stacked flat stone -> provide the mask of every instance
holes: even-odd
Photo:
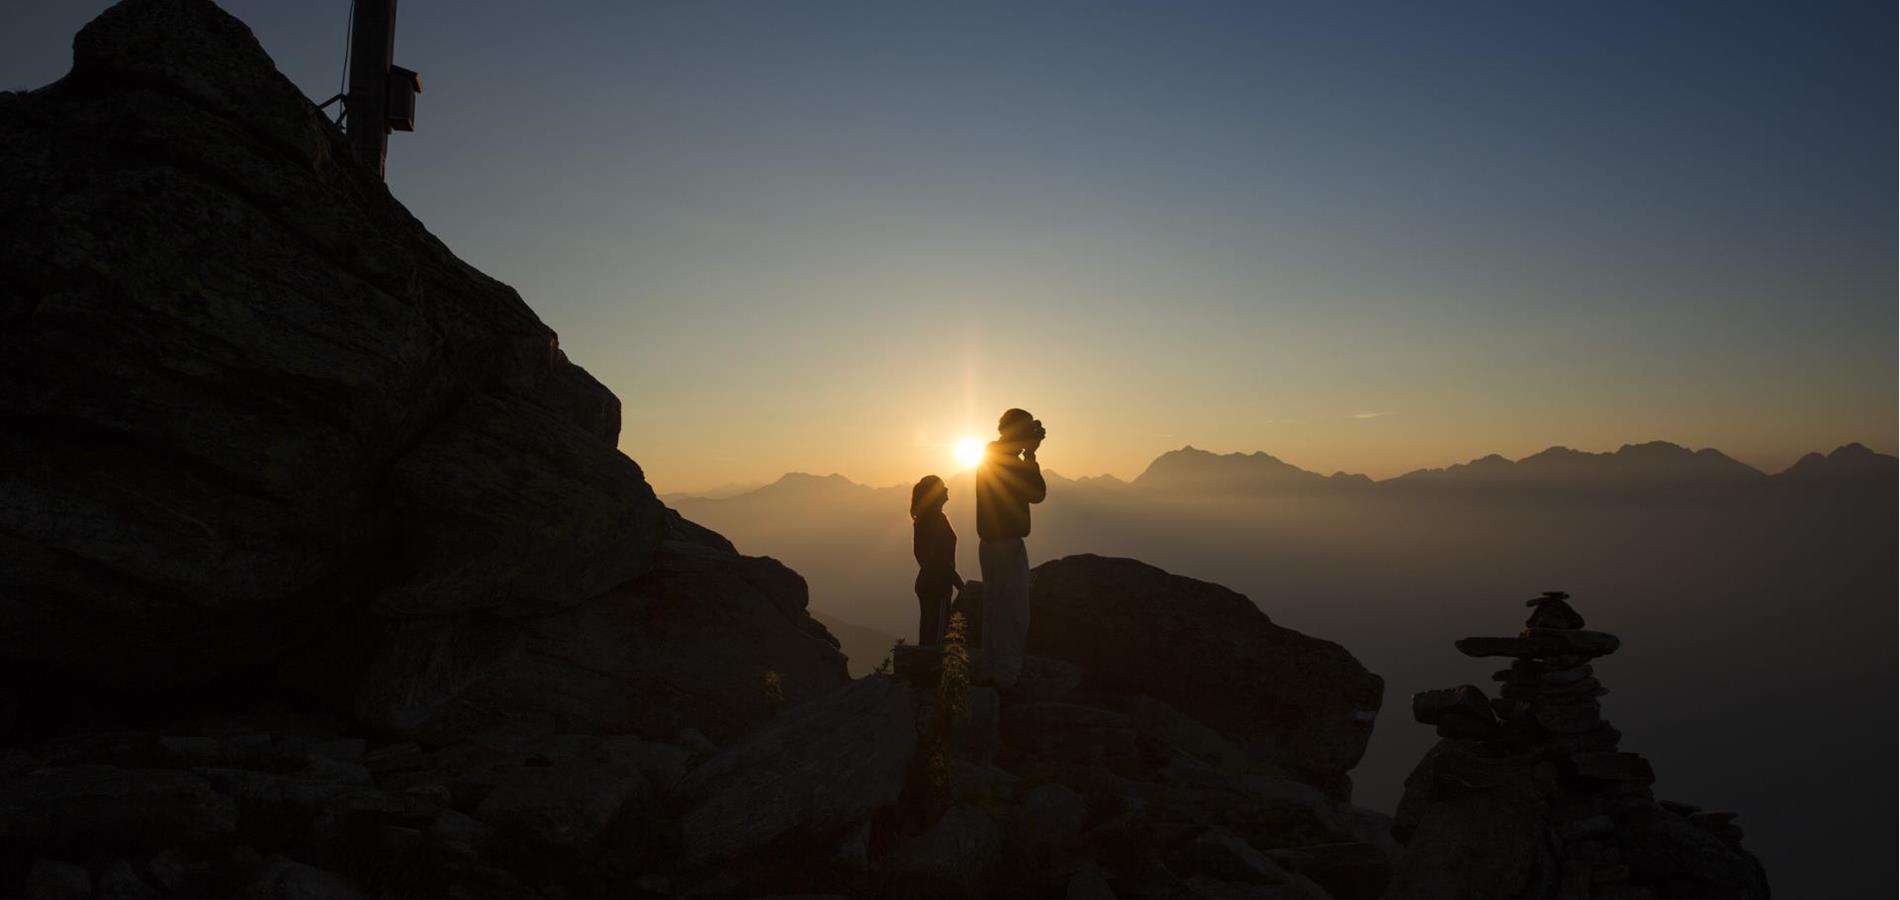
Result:
[[[1514,637],[1470,637],[1454,643],[1467,656],[1508,658],[1510,665],[1491,676],[1501,687],[1495,699],[1474,684],[1413,695],[1414,718],[1435,728],[1443,739],[1408,780],[1394,835],[1406,843],[1436,807],[1452,817],[1430,827],[1459,827],[1458,808],[1473,791],[1500,791],[1502,799],[1469,807],[1481,819],[1511,808],[1510,790],[1528,790],[1537,796],[1542,837],[1532,843],[1540,851],[1502,849],[1506,854],[1532,852],[1529,881],[1510,895],[1520,900],[1648,900],[1680,896],[1765,899],[1769,892],[1759,863],[1741,847],[1742,832],[1731,813],[1660,801],[1653,795],[1654,770],[1643,756],[1618,750],[1622,734],[1603,717],[1599,699],[1609,692],[1597,679],[1593,663],[1620,648],[1615,635],[1590,630],[1565,593],[1553,590],[1526,602],[1532,610],[1523,630]],[[1500,849],[1499,839],[1483,825],[1465,822],[1472,843],[1465,846],[1427,843],[1414,865],[1411,846],[1397,878],[1405,882],[1408,867],[1416,867],[1418,884],[1435,884],[1464,871],[1456,858]],[[1396,900],[1447,895],[1398,891]],[[1721,888],[1718,893],[1696,893],[1696,885]]]
[[[1491,702],[1500,722],[1516,743],[1528,745],[1546,743],[1576,751],[1614,751],[1620,734],[1602,719],[1599,698],[1608,692],[1595,677],[1592,660],[1616,652],[1621,642],[1609,633],[1584,630],[1585,620],[1568,602],[1568,594],[1552,591],[1526,602],[1533,609],[1524,629],[1517,638],[1467,638],[1456,642],[1457,649],[1471,657],[1512,657],[1511,667],[1494,673],[1492,679],[1500,683],[1499,698]]]
[[[1617,750],[1621,733],[1603,718],[1599,698],[1608,693],[1596,677],[1592,661],[1617,651],[1621,641],[1609,633],[1585,630],[1585,621],[1562,591],[1550,591],[1525,603],[1532,609],[1525,628],[1515,637],[1472,637],[1457,641],[1455,647],[1468,656],[1510,658],[1512,663],[1492,676],[1500,685],[1499,697],[1489,698],[1474,684],[1414,695],[1414,718],[1435,727],[1443,738],[1480,740],[1501,755],[1534,759],[1542,780],[1549,782],[1551,807],[1550,829],[1562,851],[1562,882],[1555,895],[1563,899],[1646,895],[1645,890],[1628,885],[1631,870],[1624,864],[1615,835],[1620,822],[1632,814],[1659,809],[1649,786],[1656,780],[1647,759]]]

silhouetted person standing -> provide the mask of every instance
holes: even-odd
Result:
[[[957,537],[943,511],[948,498],[947,486],[937,475],[927,475],[914,486],[909,511],[913,521],[913,552],[920,569],[914,585],[920,608],[919,647],[942,643],[952,602],[952,589],[962,590],[963,582],[955,567]]]
[[[983,668],[987,678],[1000,686],[1012,686],[1019,677],[1029,621],[1029,568],[1024,539],[1031,533],[1030,504],[1043,502],[1047,488],[1035,455],[1047,433],[1041,423],[1024,410],[1012,408],[1004,413],[998,423],[999,439],[989,444],[976,473],[976,503],[980,561],[987,601],[983,643]]]

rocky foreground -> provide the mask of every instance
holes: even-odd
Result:
[[[39,898],[989,897],[1334,898],[1453,896],[1489,868],[1588,875],[1588,884],[1655,885],[1638,856],[1589,857],[1650,821],[1641,791],[1599,789],[1597,765],[1630,772],[1599,746],[1559,761],[1513,722],[1582,723],[1585,713],[1536,700],[1501,723],[1480,697],[1442,716],[1449,739],[1427,764],[1396,833],[1389,817],[1350,805],[1350,774],[1369,738],[1384,685],[1339,646],[1276,626],[1246,597],[1132,561],[1075,556],[1038,567],[1027,675],[1007,691],[971,684],[969,647],[897,650],[885,672],[849,681],[835,640],[808,615],[804,579],[667,510],[618,446],[620,401],[562,353],[555,336],[513,292],[454,257],[351,158],[339,134],[275,68],[246,28],[205,0],[125,0],[76,36],[72,74],[36,92],[0,95],[0,578],[0,817],[0,895]],[[1529,635],[1506,649],[1529,663],[1512,689],[1539,690],[1582,639]],[[1579,838],[1548,853],[1482,821],[1500,803],[1540,834]],[[1663,807],[1726,848],[1710,866],[1742,858],[1726,820]],[[1609,832],[1556,816],[1560,803],[1614,805]],[[1471,784],[1448,759],[1502,760],[1504,782]],[[1555,897],[1508,872],[1490,897]],[[1655,896],[1754,897],[1752,882],[1733,891]]]
[[[1338,800],[1338,772],[1313,785],[1279,759],[1260,754],[1151,693],[1120,690],[1118,676],[1055,657],[1031,656],[1022,682],[1010,689],[947,685],[939,648],[899,648],[892,675],[873,674],[781,711],[744,736],[719,745],[692,728],[669,738],[509,729],[435,744],[400,739],[336,716],[265,710],[181,717],[149,727],[63,735],[6,751],[0,797],[5,877],[31,896],[498,897],[756,897],[789,893],[871,897],[1198,897],[1377,898],[1392,871],[1391,818]],[[1124,615],[1078,637],[1219,617],[1212,605],[1238,596],[1128,560],[1075,557],[1042,565],[1035,602],[1054,616],[1080,611],[1064,595],[1079,584],[1129,583],[1090,595]],[[1330,710],[1336,741],[1363,747],[1372,708]],[[1220,640],[1264,639],[1279,630],[1249,604]],[[1354,666],[1337,646],[1284,633],[1310,645],[1281,659]],[[1353,681],[1375,705],[1380,682],[1360,669]],[[1180,685],[1223,672],[1213,667],[1176,673]],[[1128,664],[1153,667],[1161,654],[1135,653]]]

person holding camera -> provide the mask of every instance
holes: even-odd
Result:
[[[1011,408],[1000,417],[998,428],[1000,439],[989,444],[977,470],[975,483],[979,557],[986,594],[986,607],[983,626],[983,679],[1005,688],[1014,685],[1020,675],[1029,621],[1029,566],[1024,539],[1031,533],[1030,505],[1044,501],[1047,488],[1035,455],[1047,434],[1041,422],[1022,409]]]

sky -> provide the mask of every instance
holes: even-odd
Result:
[[[1516,458],[1556,444],[1597,451],[1655,439],[1718,449],[1767,471],[1850,441],[1896,451],[1895,5],[1889,2],[1504,4],[605,2],[401,0],[396,61],[422,74],[417,131],[392,138],[389,188],[464,259],[517,288],[569,351],[623,400],[622,447],[661,491],[693,491],[807,470],[882,485],[954,470],[957,440],[990,434],[1002,409],[1023,406],[1047,423],[1044,465],[1061,473],[1134,475],[1166,449],[1263,450],[1304,468],[1385,476],[1499,452]],[[339,92],[348,2],[228,1],[289,77],[317,100]],[[71,36],[105,2],[15,0],[0,31],[0,89],[36,88],[67,71]]]

